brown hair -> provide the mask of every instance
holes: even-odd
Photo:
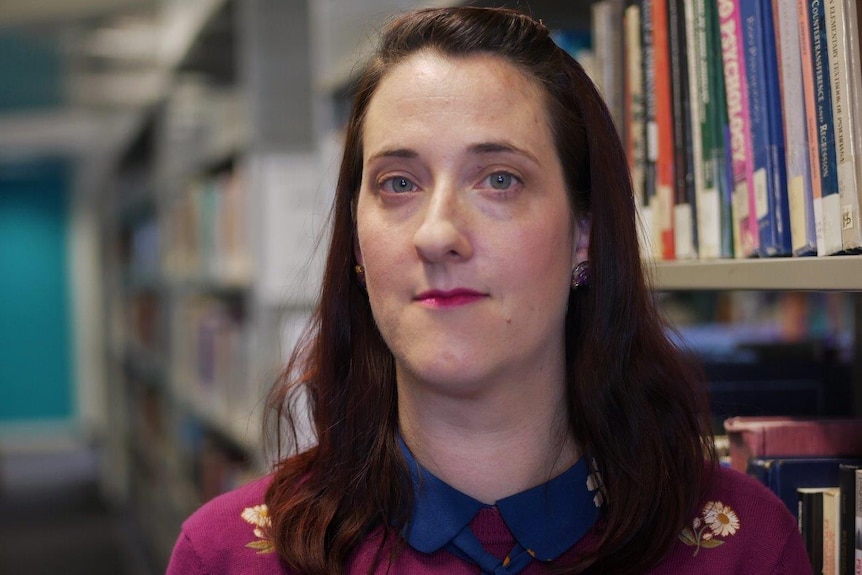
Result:
[[[354,207],[362,176],[362,130],[365,113],[378,85],[390,68],[420,50],[433,50],[453,58],[487,53],[512,63],[544,87],[547,113],[575,215],[590,215],[591,288],[571,292],[566,320],[567,398],[571,433],[596,460],[602,476],[607,501],[595,548],[561,572],[639,573],[660,560],[699,501],[714,456],[700,378],[669,340],[644,278],[636,232],[636,212],[626,159],[609,112],[582,67],[551,40],[547,27],[513,10],[463,7],[414,11],[395,18],[384,31],[376,54],[357,80],[334,203],[333,227],[320,300],[303,344],[297,348],[270,400],[296,440],[299,391],[305,391],[317,445],[280,463],[267,496],[276,546],[285,563],[300,572],[317,575],[344,573],[350,552],[374,529],[381,526],[385,540],[394,541],[408,517],[411,494],[403,479],[407,471],[397,445],[397,402],[393,357],[377,330],[366,294],[354,278]]]

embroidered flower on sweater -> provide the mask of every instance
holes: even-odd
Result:
[[[695,517],[691,525],[684,528],[679,536],[680,540],[687,545],[695,547],[693,556],[697,555],[702,548],[714,548],[724,544],[724,540],[719,538],[735,535],[740,528],[740,521],[735,511],[729,506],[719,501],[707,501],[701,513],[702,517]]]
[[[271,526],[271,521],[268,512],[268,507],[264,504],[246,508],[241,513],[241,518],[254,527],[253,534],[257,539],[247,544],[246,547],[257,550],[258,554],[263,554],[275,552],[274,542],[266,536],[265,530]]]
[[[586,484],[587,488],[590,492],[595,492],[593,499],[596,507],[601,507],[604,502],[604,487],[601,474],[598,469],[595,459],[593,459],[591,465],[591,472],[588,476]]]

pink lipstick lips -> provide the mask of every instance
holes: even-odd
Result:
[[[448,308],[466,305],[487,297],[487,294],[464,288],[458,288],[451,290],[428,290],[417,295],[414,300],[426,306],[434,308]]]

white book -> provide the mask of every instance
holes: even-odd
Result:
[[[856,250],[862,247],[862,220],[860,214],[860,199],[862,195],[862,130],[862,76],[858,19],[856,0],[827,0],[827,11],[830,3],[835,2],[837,15],[838,33],[840,40],[838,73],[841,81],[846,82],[846,96],[843,112],[846,117],[845,150],[838,146],[838,168],[841,208],[841,231],[843,250]],[[842,151],[846,155],[842,164]]]
[[[786,166],[792,245],[794,255],[816,254],[816,232],[812,192],[811,171],[805,114],[797,113],[805,109],[803,86],[799,23],[796,0],[775,0],[776,33],[780,49],[779,66],[785,142]]]

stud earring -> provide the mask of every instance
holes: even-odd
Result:
[[[589,287],[591,278],[590,277],[590,267],[589,262],[585,260],[579,263],[573,270],[571,284],[572,289],[577,289],[583,287]]]
[[[358,281],[360,285],[365,286],[365,267],[361,264],[355,264],[354,269],[357,277],[357,281]]]

